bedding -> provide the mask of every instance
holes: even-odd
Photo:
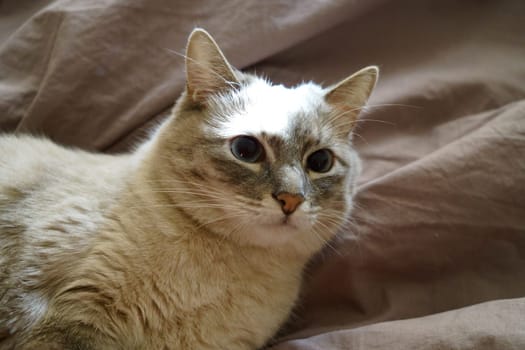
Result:
[[[122,152],[128,150],[165,116],[184,86],[183,57],[187,34],[196,26],[203,26],[214,36],[231,62],[239,68],[261,73],[288,86],[307,79],[331,84],[364,66],[377,63],[381,70],[380,82],[356,130],[355,143],[364,161],[353,218],[334,242],[315,258],[307,272],[302,298],[292,318],[270,347],[275,350],[311,349],[525,349],[525,3],[521,1],[429,1],[404,0],[342,1],[258,0],[233,1],[99,0],[95,1],[65,0],[24,2],[9,0],[0,3],[0,131],[45,135],[62,144],[103,152]]]

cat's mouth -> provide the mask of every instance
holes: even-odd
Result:
[[[290,224],[290,220],[291,221],[289,216],[288,215],[284,215],[281,221],[282,224],[285,225]]]
[[[291,216],[292,215],[284,215],[280,220],[278,224],[276,225],[283,227],[293,228],[297,228],[297,227],[294,222],[294,221]]]
[[[267,222],[266,225],[267,226],[282,229],[298,229],[298,226],[296,222],[289,216],[284,215],[278,219],[272,222]]]
[[[252,225],[256,222],[263,227],[266,227],[267,229],[289,231],[308,230],[311,220],[309,216],[299,211],[290,214],[286,214],[281,211],[274,208],[268,209],[265,208],[262,210],[255,211],[255,215],[247,215],[246,217],[248,225]]]

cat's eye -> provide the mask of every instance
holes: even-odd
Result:
[[[234,156],[238,159],[245,162],[254,163],[259,161],[263,159],[264,154],[264,150],[262,146],[256,138],[248,136],[238,136],[232,140],[231,145],[231,151]]]
[[[333,154],[330,150],[326,149],[320,149],[309,155],[307,159],[307,168],[315,172],[322,173],[328,172],[332,167],[334,162],[334,158]]]

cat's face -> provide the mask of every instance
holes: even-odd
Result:
[[[339,101],[349,88],[367,98],[376,79],[368,79],[368,92],[357,91],[358,85],[346,86],[324,89],[312,82],[292,88],[272,84],[262,79],[235,71],[229,66],[209,37],[201,32],[192,36],[188,49],[188,89],[175,108],[176,119],[169,125],[169,145],[165,147],[172,166],[169,173],[177,189],[174,193],[174,201],[204,227],[239,243],[266,247],[291,246],[303,251],[315,251],[331,238],[347,218],[351,209],[355,180],[360,170],[360,163],[351,143],[351,131],[356,114],[364,102],[357,104],[349,99],[351,108]]]

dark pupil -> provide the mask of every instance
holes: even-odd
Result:
[[[235,138],[232,142],[231,149],[234,156],[239,159],[248,162],[256,162],[260,157],[262,152],[262,148],[258,141],[254,138],[245,136]]]
[[[310,155],[307,160],[307,165],[310,170],[317,172],[326,172],[330,170],[332,166],[333,161],[331,152],[327,150],[318,150]]]

